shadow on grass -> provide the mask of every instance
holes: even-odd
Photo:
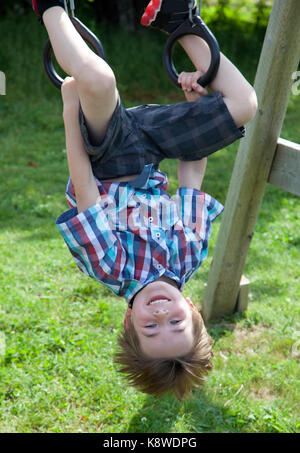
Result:
[[[148,396],[145,401],[143,407],[134,415],[130,421],[126,432],[131,433],[178,433],[177,424],[189,426],[186,432],[193,433],[233,432],[233,428],[237,415],[230,408],[213,402],[213,393],[211,396],[206,390],[196,390],[192,397],[181,403],[171,397],[165,397],[160,399]],[[247,432],[247,430],[237,425],[235,432]]]

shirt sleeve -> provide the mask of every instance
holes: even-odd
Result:
[[[110,277],[118,278],[118,270],[121,270],[118,264],[121,261],[122,249],[120,242],[110,227],[108,220],[99,203],[82,212],[78,213],[77,208],[73,208],[65,212],[56,220],[56,224],[74,259],[80,270],[92,277],[103,282]]]
[[[69,178],[66,189],[66,198],[69,208],[76,208],[77,206],[75,194],[74,188],[72,183],[71,178]]]
[[[182,187],[177,190],[176,197],[177,210],[184,226],[188,228],[198,235],[200,240],[207,240],[211,233],[212,223],[223,211],[223,205],[211,196],[203,192],[193,188],[186,187]]]
[[[186,187],[182,187],[177,190],[175,201],[176,199],[178,214],[181,219],[185,233],[186,240],[185,261],[184,259],[185,269],[185,282],[187,282],[195,273],[207,256],[208,250],[208,242],[212,229],[212,223],[223,210],[223,205],[209,195],[196,189]]]

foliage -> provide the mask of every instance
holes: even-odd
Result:
[[[85,14],[89,15],[94,14],[98,23],[104,19],[112,23],[126,25],[132,30],[136,27],[144,9],[149,2],[148,0],[124,0],[120,1],[116,0],[84,0],[79,2],[75,0],[76,10],[79,15]],[[212,9],[215,22],[223,22],[229,14],[233,12],[235,16],[245,13],[251,16],[253,22],[257,24],[266,24],[272,3],[272,0],[202,0],[202,12]],[[30,10],[32,4],[32,0],[15,0],[13,3],[9,0],[2,0],[0,7],[0,14],[4,15],[9,11],[13,11],[15,14],[22,15],[26,13]]]

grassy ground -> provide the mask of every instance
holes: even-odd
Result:
[[[299,270],[300,252],[300,228],[299,199],[271,186],[267,187],[245,271],[251,282],[250,302],[247,313],[209,323],[209,331],[215,341],[214,369],[202,390],[196,391],[191,399],[180,403],[171,397],[156,399],[129,388],[114,366],[112,358],[126,306],[122,300],[78,271],[54,225],[56,217],[66,208],[64,190],[68,175],[59,95],[44,77],[40,61],[41,45],[47,34],[33,19],[19,20],[17,30],[13,19],[6,18],[0,25],[6,40],[0,51],[0,67],[7,75],[7,95],[0,97],[0,162],[1,166],[0,237],[0,432],[184,432],[299,432],[299,367],[300,335],[299,312],[300,288]],[[138,38],[121,32],[117,35],[107,29],[102,35],[110,63],[116,71],[122,96],[127,105],[146,102],[171,102],[182,99],[166,78],[161,67],[160,52],[165,38],[156,33],[140,32]],[[203,189],[224,203],[238,143],[210,158]],[[235,47],[236,37],[222,38],[223,50],[244,72],[249,81],[253,81],[260,49],[256,41],[249,46],[251,58],[242,59],[243,47]],[[215,223],[208,259],[183,292],[197,302],[201,302],[220,222]],[[300,96],[291,98],[282,133],[283,138],[300,142],[299,116]],[[168,173],[170,194],[176,191],[176,162],[167,161],[160,168]],[[245,44],[246,38],[242,36],[240,42]],[[140,47],[148,50],[140,54]]]

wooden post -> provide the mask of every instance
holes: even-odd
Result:
[[[284,119],[293,82],[292,75],[298,66],[300,53],[300,15],[299,0],[274,0],[273,6],[258,67],[254,86],[258,97],[259,107],[257,115],[247,127],[247,134],[240,144],[226,201],[225,208],[207,286],[202,310],[205,320],[233,313],[238,294],[240,282],[258,214]]]

